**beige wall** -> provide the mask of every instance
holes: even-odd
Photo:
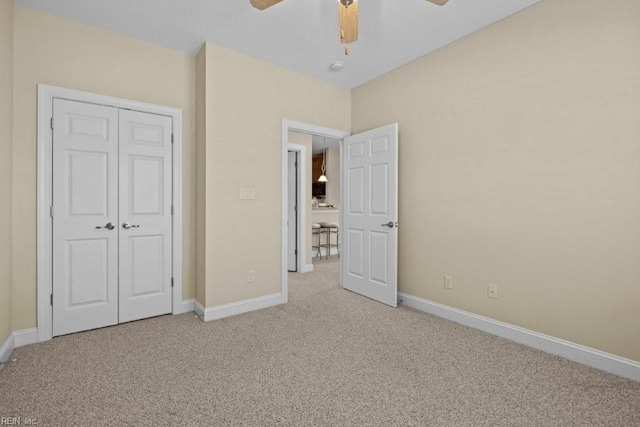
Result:
[[[12,114],[13,70],[13,0],[0,0],[0,201],[0,271],[0,347],[12,331],[12,303],[11,268],[12,253],[11,248],[12,235],[11,222],[12,211],[11,207],[12,189]]]
[[[640,226],[640,1],[619,0],[607,8],[598,0],[548,0],[354,90],[352,131],[356,132],[398,121],[400,132],[400,210],[399,285],[401,291],[640,361]],[[486,297],[489,282],[499,285],[499,300],[491,300]],[[454,291],[443,289],[443,275],[454,276]]]
[[[13,185],[13,256],[14,330],[36,327],[36,84],[41,83],[179,108],[183,109],[183,178],[184,250],[183,298],[192,298],[194,294],[195,268],[194,194],[195,180],[195,57],[187,54],[15,5],[14,16],[14,135],[13,156],[14,160]]]
[[[303,160],[306,165],[306,176],[302,178],[300,185],[306,185],[306,200],[302,202],[306,205],[305,231],[306,247],[305,261],[307,265],[312,265],[312,231],[311,227],[312,221],[312,208],[311,204],[312,198],[312,149],[312,135],[303,133],[290,131],[288,134],[288,143],[302,145],[306,147],[306,158]]]
[[[13,229],[0,225],[0,341],[10,330],[12,310],[14,331],[35,326],[36,316],[36,84],[42,83],[182,108],[184,113],[184,299],[194,296],[207,307],[280,292],[281,193],[281,118],[285,118],[338,129],[360,131],[394,122],[400,123],[400,290],[406,292],[640,361],[640,314],[638,310],[640,269],[640,172],[640,3],[634,0],[617,0],[615,7],[605,8],[596,0],[548,0],[352,91],[208,43],[197,57],[22,7],[0,0],[0,197],[8,201],[0,212],[0,224],[9,224],[13,212]],[[240,187],[256,187],[256,201],[239,201]],[[486,284],[499,284],[499,300],[486,299]],[[454,276],[454,291],[446,291],[441,284],[443,275]],[[256,283],[247,283],[247,270],[256,271]],[[13,37],[13,92],[11,86]]]
[[[280,292],[281,279],[281,127],[283,118],[343,130],[350,130],[351,91],[252,57],[207,43],[206,50],[208,96],[206,117],[209,128],[206,139],[207,149],[214,153],[210,156],[207,152],[207,173],[211,172],[211,181],[207,181],[206,196],[213,204],[207,212],[207,227],[213,227],[215,232],[207,236],[206,261],[206,302],[208,307]],[[255,187],[256,201],[240,201],[239,196],[241,187]],[[247,270],[255,270],[256,282],[247,283]]]

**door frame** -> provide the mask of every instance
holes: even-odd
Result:
[[[288,302],[288,232],[287,221],[288,199],[288,151],[301,151],[299,158],[300,166],[298,171],[301,183],[303,177],[306,177],[306,147],[298,144],[290,144],[288,136],[289,131],[321,136],[340,140],[340,157],[342,157],[342,139],[350,135],[349,132],[290,120],[282,119],[282,144],[281,151],[282,177],[281,181],[282,189],[282,221],[281,225],[282,245],[281,259],[282,263],[281,270],[282,279],[281,288],[282,303]],[[307,189],[305,185],[299,185],[299,197],[298,224],[299,228],[298,239],[298,257],[299,273],[314,271],[306,265],[306,255],[307,251],[306,242],[306,212],[308,207],[305,202]],[[342,200],[342,193],[343,183],[340,182],[340,200]],[[342,208],[340,214],[340,222],[342,222]]]
[[[174,210],[172,222],[172,274],[173,278],[172,301],[172,314],[178,314],[190,311],[189,304],[183,304],[182,293],[182,248],[183,244],[182,227],[182,110],[174,108],[118,98],[46,85],[38,84],[37,89],[38,102],[37,107],[37,327],[38,343],[52,339],[53,314],[49,299],[52,292],[52,220],[51,215],[52,193],[52,145],[53,133],[51,127],[51,122],[53,115],[53,99],[57,98],[143,112],[171,117],[173,126],[172,189]]]

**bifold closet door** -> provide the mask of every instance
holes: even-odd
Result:
[[[119,219],[119,319],[121,323],[172,312],[172,291],[171,287],[172,255],[172,121],[170,117],[119,109]]]
[[[77,102],[55,99],[53,103],[53,198],[52,202],[53,230],[52,243],[53,261],[53,291],[52,295],[53,315],[53,336],[112,325],[118,322],[118,109]]]

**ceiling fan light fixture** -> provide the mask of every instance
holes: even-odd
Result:
[[[358,40],[358,0],[338,0],[340,25],[340,42],[345,45],[345,55],[348,55],[348,45]],[[250,0],[250,2],[256,9],[263,10],[280,3],[283,0]],[[449,0],[425,0],[428,2],[440,6],[444,6]]]
[[[348,55],[348,44],[355,42],[358,38],[358,0],[340,0],[339,7],[340,29],[340,42],[345,45],[345,55]]]

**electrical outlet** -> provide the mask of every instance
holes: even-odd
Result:
[[[255,271],[253,270],[249,270],[248,273],[248,282],[250,283],[255,282]]]
[[[451,290],[453,290],[453,278],[450,276],[444,276],[444,288]]]
[[[488,298],[497,299],[498,299],[498,286],[493,284],[489,284],[488,287]]]

